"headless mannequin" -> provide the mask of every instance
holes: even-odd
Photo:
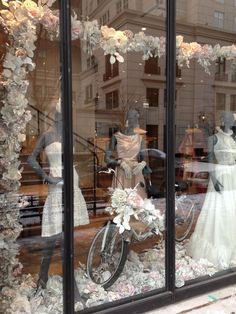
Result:
[[[221,125],[221,127],[220,127],[224,132],[225,133],[230,133],[232,132],[232,128],[234,121],[234,117],[232,113],[230,112],[222,112],[220,119]],[[214,164],[216,162],[214,154],[214,147],[217,143],[217,136],[215,135],[213,135],[209,137],[208,142],[208,160],[209,162]],[[210,177],[216,191],[219,192],[224,188],[222,184],[216,177],[216,176],[215,172],[210,172]]]
[[[58,183],[63,185],[62,177],[57,177],[48,175],[40,165],[37,160],[38,155],[49,145],[57,142],[61,143],[62,137],[62,114],[56,110],[55,117],[55,122],[53,127],[49,131],[45,132],[40,136],[34,149],[31,155],[28,159],[28,162],[32,167],[38,175],[42,177],[44,181],[50,185],[56,186]],[[62,260],[64,255],[63,248],[63,234],[62,232],[50,236],[46,235],[47,240],[42,251],[42,256],[40,268],[39,277],[37,285],[37,292],[41,289],[45,289],[48,279],[48,273],[52,256],[57,240],[61,241],[61,250]],[[75,301],[79,301],[81,298],[74,278],[74,287]]]
[[[187,249],[187,253],[196,260],[205,259],[214,264],[219,269],[226,269],[231,267],[231,262],[236,260],[236,247],[235,228],[236,214],[235,210],[236,206],[236,197],[235,193],[236,187],[236,183],[235,179],[236,175],[236,144],[232,136],[232,132],[231,128],[234,120],[233,114],[229,112],[223,112],[221,115],[221,128],[217,128],[217,133],[209,138],[208,144],[209,154],[209,160],[212,164],[213,171],[210,172],[210,179],[202,208],[196,224],[195,229],[189,241]]]
[[[129,110],[127,117],[127,122],[126,127],[123,133],[118,132],[112,136],[108,149],[105,154],[105,161],[109,167],[116,167],[116,178],[113,178],[113,187],[126,188],[134,187],[137,183],[141,182],[145,185],[144,180],[142,173],[144,170],[146,174],[151,173],[151,169],[147,167],[142,153],[144,146],[144,142],[140,134],[137,134],[136,129],[140,126],[138,121],[139,115],[136,110]],[[143,188],[139,186],[138,191],[142,197],[146,197],[146,194]],[[118,157],[117,159],[112,158],[112,153],[117,147]]]

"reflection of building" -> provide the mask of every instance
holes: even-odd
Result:
[[[92,57],[82,52],[81,59],[82,66],[79,102],[79,107],[96,109],[96,120],[102,135],[111,131],[113,124],[116,125],[119,121],[110,118],[104,109],[117,111],[125,105],[137,107],[141,114],[141,126],[154,133],[148,135],[158,135],[158,146],[161,150],[164,146],[165,78],[165,60],[151,59],[145,62],[139,53],[128,53],[123,64],[110,65],[108,56],[103,56],[102,51],[96,51]],[[236,100],[235,83],[236,71],[229,61],[218,60],[210,68],[211,73],[210,77],[196,62],[191,62],[190,69],[185,66],[181,69],[177,67],[176,92],[176,130],[178,135],[177,144],[182,137],[187,126],[193,126],[198,122],[199,112],[204,111],[209,123],[213,126],[220,110],[236,110]],[[206,43],[211,44],[230,45],[235,41],[236,21],[236,3],[224,5],[224,1],[207,0],[200,4],[198,0],[179,0],[177,4],[177,33],[183,35],[186,42],[196,41],[202,44]],[[100,24],[106,24],[117,29],[129,29],[136,33],[146,28],[145,33],[156,36],[165,36],[165,1],[124,0],[116,1],[84,1],[82,3],[82,16],[88,16],[90,20],[97,19]],[[143,106],[148,102],[149,107]]]

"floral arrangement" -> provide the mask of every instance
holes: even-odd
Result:
[[[119,233],[122,233],[126,230],[131,230],[130,221],[132,216],[137,220],[138,220],[145,224],[151,228],[155,228],[155,233],[157,234],[162,232],[164,228],[164,218],[158,209],[157,210],[150,199],[143,199],[137,192],[136,188],[132,189],[131,188],[121,189],[118,188],[110,190],[111,194],[111,206],[104,209],[112,215],[117,214],[114,218],[113,221],[119,229]]]

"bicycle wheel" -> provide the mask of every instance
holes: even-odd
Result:
[[[180,196],[176,198],[175,221],[175,237],[176,241],[180,242],[187,238],[191,230],[194,221],[195,211],[195,206],[193,202],[185,196]]]
[[[102,228],[96,235],[92,242],[91,246],[89,250],[87,261],[87,273],[90,279],[94,282],[104,287],[105,289],[109,287],[117,280],[123,269],[127,258],[128,250],[128,242],[126,242],[121,234],[119,234],[119,230],[116,225],[109,221],[107,225]]]

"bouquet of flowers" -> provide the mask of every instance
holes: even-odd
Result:
[[[119,233],[122,233],[126,230],[131,230],[130,221],[131,217],[133,217],[137,220],[145,224],[151,228],[155,228],[155,233],[157,234],[162,232],[164,228],[164,219],[162,214],[161,216],[160,210],[156,209],[151,199],[143,199],[137,192],[137,185],[134,189],[130,188],[122,189],[117,188],[113,189],[110,189],[111,197],[111,202],[110,206],[104,209],[112,215],[116,215],[114,216],[113,221],[119,229]]]

